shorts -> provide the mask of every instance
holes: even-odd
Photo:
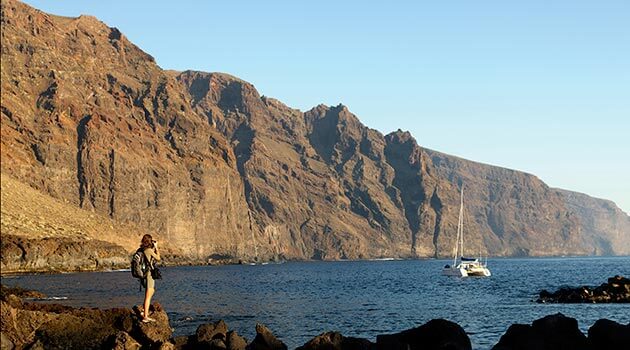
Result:
[[[150,271],[147,275],[146,279],[143,280],[143,287],[147,288],[151,288],[155,289],[155,281],[152,277]]]

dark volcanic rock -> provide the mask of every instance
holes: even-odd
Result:
[[[382,350],[404,350],[437,349],[468,350],[472,349],[470,341],[466,333],[460,326],[453,322],[441,319],[432,320],[417,328],[411,329],[395,334],[377,336],[377,349]]]
[[[133,349],[140,346],[156,348],[169,341],[172,331],[166,314],[156,302],[151,308],[153,312],[151,316],[157,322],[142,323],[137,315],[139,310],[134,311],[120,308],[102,310],[90,308],[82,308],[78,309],[67,306],[51,304],[27,303],[22,302],[19,308],[11,306],[3,300],[1,310],[2,332],[4,338],[14,344],[17,349],[21,348],[37,346],[47,349],[97,349],[106,348]]]
[[[513,324],[508,329],[505,334],[501,337],[499,341],[492,349],[495,350],[545,350],[545,342],[543,338],[539,336],[538,332],[530,325],[518,324]]]
[[[219,320],[218,322],[214,323],[203,324],[198,327],[196,331],[196,340],[200,347],[215,348],[220,345],[216,342],[212,342],[216,340],[220,340],[223,345],[223,348],[225,348],[225,342],[227,338],[228,327],[223,320]]]
[[[317,336],[302,346],[297,348],[296,350],[371,350],[376,349],[376,345],[368,340],[366,339],[346,337],[337,332],[326,332]]]
[[[108,344],[106,344],[107,348],[115,350],[137,350],[141,348],[141,345],[127,333],[123,331],[121,331],[109,339]]]
[[[531,325],[513,325],[509,327],[507,332],[503,335],[498,343],[493,348],[493,350],[539,350],[553,349],[564,350],[589,350],[586,336],[579,330],[577,321],[559,313],[554,315],[549,315],[535,321]]]
[[[626,325],[623,325],[611,320],[601,319],[588,329],[588,342],[592,350],[603,349],[623,349],[628,347],[630,343],[630,323]]]
[[[543,289],[539,294],[538,303],[630,303],[630,279],[620,276],[615,276],[608,279],[608,282],[602,284],[598,287],[594,287],[584,286],[575,288],[565,287],[553,292],[549,292]]]
[[[253,341],[247,346],[246,350],[287,350],[287,346],[273,335],[273,334],[268,328],[261,324],[256,324],[256,335]]]
[[[238,335],[239,334],[235,331],[229,331],[226,335],[226,345],[228,350],[245,350],[247,345],[247,341],[242,337]]]

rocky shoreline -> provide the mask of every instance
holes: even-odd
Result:
[[[607,283],[604,283],[597,287],[586,286],[576,287],[563,287],[554,292],[550,292],[546,290],[542,290],[539,294],[538,303],[630,303],[630,279],[622,276],[615,276],[608,279]]]
[[[231,329],[221,320],[200,325],[194,334],[174,337],[168,316],[160,304],[155,302],[151,307],[152,315],[156,322],[142,323],[137,306],[131,309],[125,308],[102,309],[92,308],[75,308],[62,305],[27,302],[21,298],[40,298],[43,294],[18,288],[8,288],[3,286],[1,296],[1,350],[38,349],[107,349],[126,350],[139,349],[182,350],[197,349],[220,350],[286,350],[287,346],[264,325],[256,324],[256,337],[250,342]],[[534,321],[531,325],[517,324],[511,325],[492,350],[530,349],[574,349],[578,350],[617,349],[630,344],[630,324],[624,325],[602,318],[589,328],[587,336],[580,331],[576,320],[558,313]],[[472,349],[470,340],[464,329],[456,323],[442,319],[434,319],[420,326],[393,334],[377,335],[375,342],[361,338],[346,337],[337,332],[324,332],[295,350],[367,350],[444,349],[463,350]]]

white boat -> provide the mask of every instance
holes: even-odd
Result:
[[[487,258],[484,264],[481,259],[473,258],[467,258],[463,256],[463,196],[463,185],[460,195],[460,207],[458,225],[456,243],[455,242],[453,264],[445,266],[442,271],[443,275],[462,277],[474,276],[487,277],[491,276],[491,272],[487,267]],[[458,252],[459,254],[459,260],[458,257]]]

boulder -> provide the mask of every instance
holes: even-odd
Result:
[[[191,335],[189,336],[178,336],[173,338],[172,341],[174,345],[176,350],[184,350],[191,349],[194,345],[196,342],[196,336]]]
[[[247,346],[247,341],[242,337],[235,331],[229,331],[226,335],[226,341],[227,349],[230,350],[245,350]]]
[[[132,336],[143,344],[149,344],[153,346],[157,346],[168,341],[171,337],[172,333],[172,329],[170,326],[168,316],[159,303],[156,302],[150,306],[150,317],[156,320],[155,322],[143,323],[141,317],[134,317],[133,324]],[[136,307],[134,307],[134,311],[139,315],[140,310]]]
[[[295,350],[340,350],[343,339],[343,337],[340,333],[336,332],[327,332],[319,335],[314,338],[302,346]]]
[[[587,347],[586,336],[579,330],[577,320],[573,318],[567,317],[560,313],[549,315],[534,321],[532,325],[534,329],[544,340],[547,348],[574,350],[586,349]]]
[[[201,324],[197,329],[196,334],[198,343],[208,343],[215,339],[225,340],[228,329],[226,323],[222,320],[220,320],[215,323]]]
[[[110,338],[106,347],[113,350],[139,350],[141,347],[141,345],[127,333],[123,331],[120,331]]]
[[[269,329],[263,325],[258,323],[256,326],[256,335],[253,341],[247,346],[246,350],[287,350],[287,347],[284,343],[277,339]]]
[[[43,312],[35,311],[28,311],[12,307],[8,302],[0,301],[0,323],[2,324],[3,342],[8,344],[9,342],[19,349],[31,344],[35,341],[35,332],[44,324],[56,318],[55,315]]]
[[[0,350],[13,350],[15,346],[14,345],[13,343],[4,332],[0,332]]]
[[[539,294],[538,303],[630,303],[630,279],[618,275],[608,279],[607,283],[604,283],[597,287],[583,286],[575,288],[569,287],[563,287],[554,292],[550,292],[546,290],[542,290]]]
[[[422,326],[394,334],[377,336],[377,341],[376,348],[380,350],[390,350],[439,349],[466,350],[471,350],[471,342],[464,330],[457,323],[442,319],[436,319],[428,322]]]
[[[375,344],[366,339],[346,337],[337,332],[326,332],[317,336],[296,350],[368,350],[375,349]]]
[[[513,324],[508,329],[506,333],[501,337],[499,341],[491,350],[545,350],[545,345],[544,340],[540,337],[538,335],[531,325],[519,324]]]
[[[591,349],[624,349],[628,347],[630,343],[630,324],[624,325],[618,323],[607,319],[601,319],[588,329],[588,342]]]
[[[174,344],[170,342],[165,342],[160,345],[159,350],[176,350],[176,348]]]
[[[499,342],[493,348],[493,350],[544,350],[548,349],[569,350],[587,350],[588,346],[586,338],[579,330],[577,320],[559,314],[549,315],[534,321],[531,326],[529,325],[516,324],[509,327],[506,333],[501,337]]]
[[[35,338],[41,341],[45,349],[100,349],[112,334],[118,333],[110,324],[76,316],[69,314],[58,314],[49,322],[43,324],[35,331]]]

